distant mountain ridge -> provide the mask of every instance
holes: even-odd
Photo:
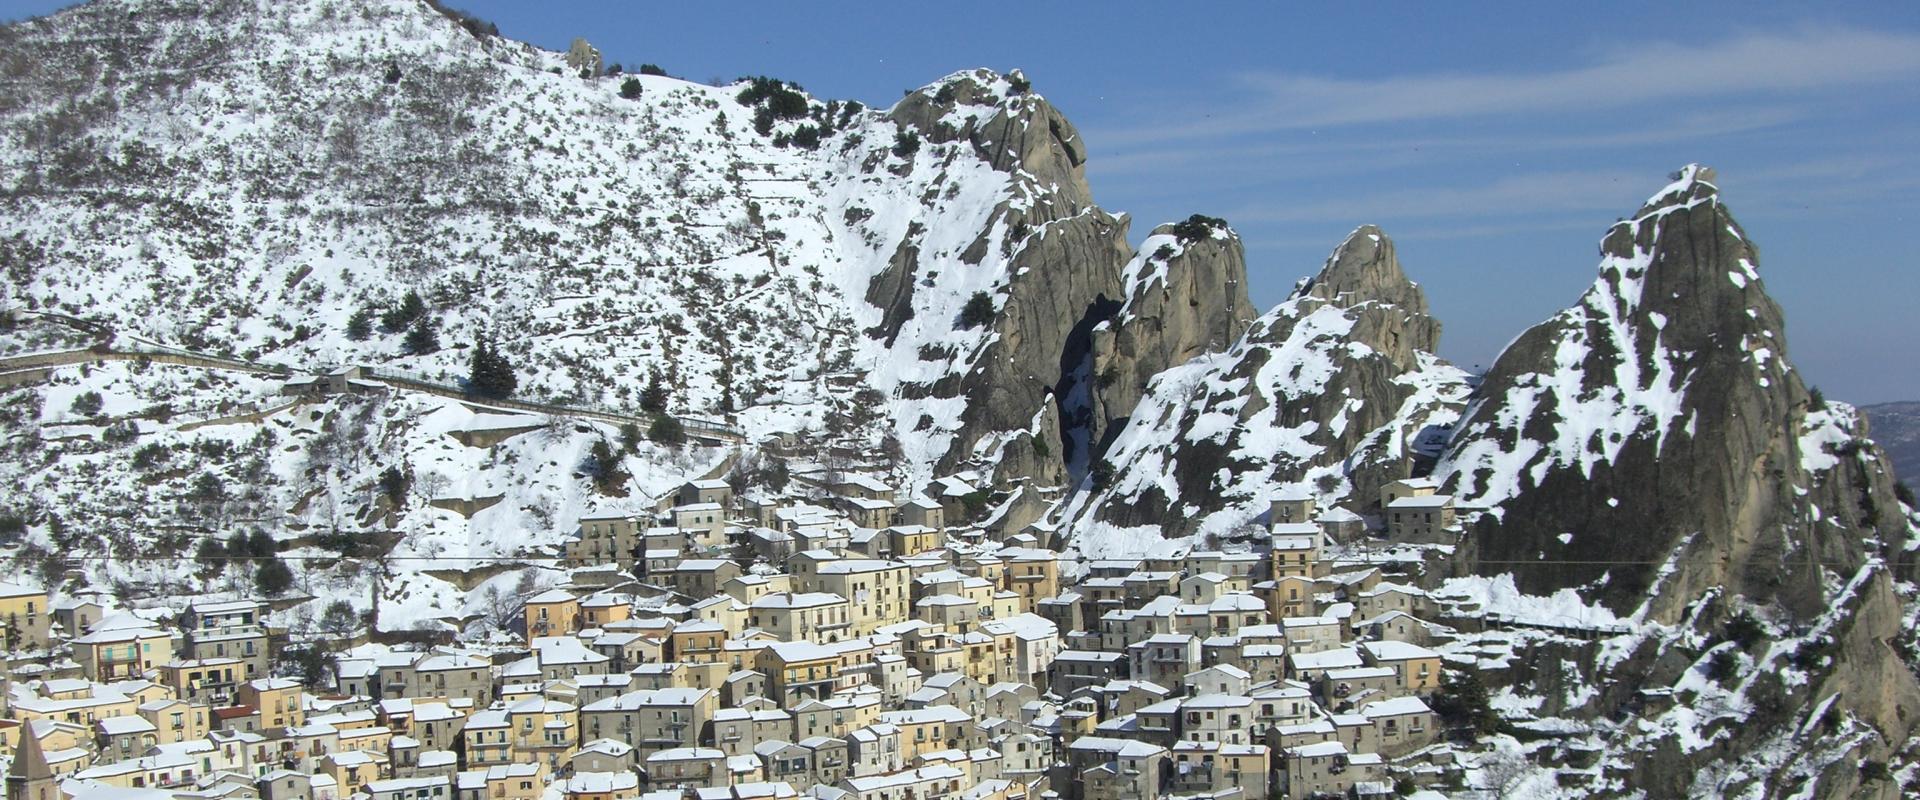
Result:
[[[1920,401],[1900,401],[1863,406],[1857,409],[1866,416],[1871,435],[1894,463],[1896,475],[1910,487],[1920,480]]]

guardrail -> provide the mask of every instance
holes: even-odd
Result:
[[[387,384],[461,400],[477,405],[512,410],[528,411],[559,416],[572,416],[625,424],[648,425],[652,419],[611,409],[476,396],[460,388],[387,367],[366,367],[365,371],[368,379]],[[689,436],[735,442],[744,441],[744,434],[737,428],[716,421],[678,415],[671,415]]]
[[[138,361],[247,372],[286,377],[295,376],[296,370],[286,365],[202,354],[176,348],[150,344],[137,348],[116,348],[101,344],[83,349],[0,357],[0,373],[44,370],[103,360]],[[368,379],[405,389],[443,396],[478,405],[562,416],[584,417],[620,424],[648,425],[652,419],[612,409],[476,396],[459,387],[389,367],[365,367]],[[697,438],[735,443],[744,441],[744,435],[738,428],[715,420],[671,414],[688,435]]]

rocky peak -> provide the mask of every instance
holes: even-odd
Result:
[[[602,55],[587,39],[575,37],[572,41],[565,58],[568,68],[583,77],[596,77],[604,74]]]
[[[1224,351],[1241,335],[1255,315],[1247,293],[1244,253],[1239,237],[1220,220],[1195,215],[1184,223],[1158,225],[1123,269],[1124,301],[1113,317],[1092,329],[1091,373],[1094,381],[1088,441],[1098,445],[1131,413],[1153,375],[1207,353]]]
[[[959,72],[909,93],[889,110],[887,118],[933,143],[967,140],[981,158],[1001,172],[1030,174],[1051,199],[1063,204],[1062,213],[1070,213],[1093,205],[1084,172],[1086,150],[1075,127],[1045,98],[1033,92],[1024,75],[1016,69],[1005,76],[985,68]]]
[[[1894,497],[1889,464],[1848,406],[1812,399],[1787,359],[1781,312],[1761,285],[1757,250],[1723,204],[1710,169],[1692,164],[1602,239],[1599,276],[1577,304],[1524,333],[1497,358],[1436,470],[1465,505],[1489,509],[1470,522],[1464,551],[1483,574],[1511,573],[1521,591],[1542,596],[1573,589],[1627,620],[1668,626],[1666,635],[1708,640],[1735,613],[1762,619],[1776,644],[1753,651],[1755,679],[1737,687],[1747,702],[1774,714],[1838,695],[1833,716],[1867,720],[1883,741],[1904,741],[1920,699],[1913,675],[1886,645],[1902,626],[1885,561],[1912,537],[1905,511]],[[1620,695],[1684,681],[1688,659],[1660,658],[1663,640],[1649,639],[1639,654],[1605,677]],[[1702,794],[1686,787],[1710,756],[1703,751],[1692,762],[1657,770],[1670,784],[1653,793]],[[1715,750],[1724,753],[1758,750],[1779,726],[1743,726]],[[1857,775],[1845,768],[1828,775],[1823,796],[1856,796]],[[1805,655],[1818,646],[1839,653],[1830,662]],[[1885,748],[1868,740],[1862,758],[1881,758]]]
[[[1313,296],[1342,307],[1349,307],[1367,302],[1386,302],[1416,313],[1426,313],[1427,307],[1423,292],[1403,272],[1397,259],[1393,241],[1376,225],[1364,225],[1355,229],[1331,254],[1320,273],[1303,283],[1295,294]]]
[[[1684,538],[1695,547],[1732,548],[1761,520],[1801,529],[1822,513],[1793,491],[1815,481],[1804,472],[1800,441],[1787,435],[1806,423],[1808,395],[1786,361],[1780,313],[1759,282],[1757,252],[1720,201],[1710,170],[1690,165],[1633,216],[1611,227],[1601,243],[1600,275],[1578,304],[1523,334],[1498,358],[1450,449],[1445,468],[1467,502],[1494,507],[1484,519],[1482,547],[1493,560],[1522,554],[1585,560],[1629,554],[1653,563],[1671,556]],[[1521,573],[1522,587],[1549,591],[1609,576],[1604,595],[1619,604],[1637,604],[1653,581],[1653,568],[1627,569],[1563,565]],[[1568,503],[1552,486],[1577,480],[1597,502],[1631,492],[1639,501],[1588,506]],[[1725,577],[1706,573],[1669,579],[1663,586],[1679,597]],[[1811,583],[1786,591],[1776,574],[1769,590],[1811,610],[1819,591]],[[1649,493],[1674,492],[1677,508],[1664,510]],[[1749,474],[1748,465],[1775,464],[1772,475]]]
[[[1267,501],[1278,491],[1312,491],[1324,505],[1343,503],[1364,510],[1378,484],[1412,475],[1418,463],[1430,463],[1439,432],[1456,420],[1466,395],[1466,375],[1428,352],[1440,333],[1417,286],[1407,281],[1394,257],[1391,240],[1372,227],[1359,229],[1334,251],[1319,276],[1304,281],[1291,298],[1256,319],[1229,315],[1231,329],[1244,332],[1226,350],[1207,350],[1149,373],[1133,336],[1159,344],[1182,340],[1150,324],[1185,297],[1220,297],[1183,286],[1201,275],[1221,276],[1206,262],[1207,246],[1238,249],[1228,233],[1181,241],[1180,230],[1198,231],[1191,220],[1177,227],[1162,226],[1129,265],[1130,300],[1108,325],[1096,331],[1097,395],[1112,418],[1090,490],[1076,496],[1064,511],[1063,525],[1087,554],[1136,555],[1141,542],[1198,534],[1230,535],[1265,512]],[[1133,407],[1120,407],[1126,387],[1109,374],[1138,374],[1146,386]],[[1184,311],[1188,342],[1200,344],[1203,316]]]
[[[1428,303],[1420,286],[1407,278],[1398,262],[1393,241],[1375,225],[1364,225],[1354,230],[1331,254],[1321,271],[1314,277],[1302,282],[1291,299],[1307,304],[1324,304],[1359,311],[1351,338],[1385,353],[1398,366],[1404,369],[1413,367],[1418,352],[1436,352],[1441,328],[1439,321],[1429,315]],[[1270,331],[1268,335],[1284,337],[1288,331]]]

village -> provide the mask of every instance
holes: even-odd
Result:
[[[1347,508],[1318,509],[1307,492],[1277,497],[1253,542],[1208,549],[1169,539],[1138,560],[1069,560],[1041,524],[995,538],[961,520],[976,489],[959,477],[934,481],[923,496],[906,496],[872,474],[826,471],[797,475],[785,492],[694,480],[654,512],[585,515],[555,566],[565,581],[512,601],[512,642],[342,642],[319,682],[290,676],[277,656],[288,643],[263,599],[201,598],[181,608],[124,608],[103,592],[52,592],[6,583],[0,605],[9,650],[0,739],[10,757],[7,800],[231,798],[274,800],[704,800],[805,797],[830,800],[1380,797],[1459,783],[1455,743],[1430,703],[1443,688],[1443,656],[1432,648],[1452,634],[1400,563],[1357,557],[1356,542],[1443,542],[1458,536],[1455,504],[1430,479],[1399,480],[1380,488],[1377,527]]]

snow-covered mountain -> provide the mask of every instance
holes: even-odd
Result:
[[[1436,357],[1440,323],[1429,314],[1424,294],[1401,270],[1391,240],[1376,227],[1364,226],[1339,245],[1316,276],[1302,281],[1289,299],[1253,321],[1228,349],[1194,358],[1158,373],[1111,443],[1086,492],[1076,495],[1062,516],[1083,552],[1093,556],[1138,553],[1164,535],[1224,535],[1261,517],[1278,491],[1314,493],[1323,508],[1342,504],[1365,513],[1381,483],[1410,476],[1423,451],[1429,463],[1466,400],[1468,375]],[[1183,281],[1189,268],[1171,234],[1148,239],[1134,270],[1137,296],[1157,292],[1156,285]]]
[[[1461,561],[1532,596],[1557,596],[1581,611],[1561,617],[1621,626],[1599,650],[1559,660],[1539,653],[1520,692],[1556,695],[1568,685],[1601,687],[1577,702],[1547,699],[1558,716],[1585,717],[1669,691],[1684,704],[1631,726],[1593,728],[1612,759],[1635,770],[1636,785],[1655,795],[1785,797],[1812,782],[1825,797],[1887,792],[1887,786],[1865,786],[1857,765],[1904,746],[1920,713],[1920,687],[1912,667],[1912,584],[1897,584],[1889,563],[1912,558],[1914,513],[1895,496],[1891,465],[1848,406],[1811,395],[1788,360],[1783,315],[1762,285],[1757,248],[1733,218],[1706,167],[1690,166],[1602,239],[1599,277],[1577,304],[1526,332],[1506,349],[1480,384],[1435,473],[1466,505],[1486,509],[1470,522]]]
[[[1126,219],[1094,204],[1079,133],[1016,72],[960,71],[878,110],[816,97],[771,78],[711,87],[656,74],[606,76],[585,44],[564,55],[502,39],[420,0],[103,0],[0,29],[0,321],[0,448],[0,538],[18,571],[55,583],[70,571],[143,598],[223,591],[256,567],[195,558],[208,538],[257,529],[278,538],[300,591],[379,610],[384,630],[458,625],[486,614],[487,590],[548,566],[583,513],[652,511],[684,480],[720,474],[764,444],[807,461],[876,453],[906,491],[963,471],[989,491],[979,523],[1007,533],[1042,520],[1081,556],[1138,556],[1170,536],[1260,545],[1257,523],[1278,491],[1367,514],[1381,482],[1431,471],[1471,510],[1456,559],[1405,568],[1450,612],[1541,613],[1591,639],[1504,629],[1454,642],[1448,657],[1505,669],[1500,701],[1564,737],[1610,748],[1605,773],[1644,772],[1668,795],[1787,795],[1810,775],[1844,793],[1851,759],[1886,759],[1920,711],[1912,670],[1913,586],[1892,570],[1916,540],[1883,456],[1845,405],[1815,401],[1786,360],[1782,315],[1761,287],[1757,255],[1702,168],[1690,168],[1605,238],[1599,279],[1577,305],[1521,336],[1480,383],[1435,356],[1440,326],[1379,229],[1360,227],[1283,303],[1261,315],[1249,304],[1241,244],[1225,222],[1200,216],[1155,229],[1135,252]],[[503,409],[377,382],[323,397],[282,394],[282,374],[368,364],[381,376],[455,385],[488,338],[516,369],[519,398],[583,411]],[[657,378],[669,411],[740,432],[683,446],[621,429]],[[1729,650],[1738,675],[1707,681],[1703,664]],[[1633,718],[1649,695],[1685,701]]]
[[[1016,73],[961,72],[911,94],[887,113],[815,98],[768,78],[713,87],[657,75],[602,76],[576,59],[483,34],[418,0],[319,2],[104,0],[5,28],[9,90],[0,101],[0,262],[5,306],[81,317],[114,348],[175,348],[308,372],[350,363],[451,384],[465,377],[470,344],[491,335],[519,373],[519,398],[632,412],[653,375],[669,388],[669,410],[735,424],[750,442],[781,433],[899,453],[898,476],[911,489],[942,471],[974,465],[1000,487],[1064,481],[1052,393],[1067,333],[1102,293],[1116,294],[1127,223],[1093,207],[1081,170],[1085,152],[1072,127]],[[132,499],[178,486],[67,457],[96,448],[101,462],[127,463],[137,447],[195,448],[211,429],[182,430],[149,394],[106,409],[138,419],[139,441],[108,442],[86,423],[63,437],[71,397],[145,376],[63,371],[54,386],[16,390],[20,416],[8,471],[27,488],[14,502],[40,546],[60,545],[50,528],[125,531],[129,542],[183,522],[177,509]],[[553,441],[512,470],[522,509],[464,517],[422,505],[389,522],[401,530],[455,526],[479,553],[558,541],[582,509],[649,504],[676,480],[704,473],[717,455],[665,468],[646,455],[620,498],[589,490],[576,468],[581,443]],[[336,525],[321,512],[370,491],[368,472],[268,463],[248,479],[263,525]],[[157,369],[174,410],[275,404],[273,381],[234,386],[184,370]],[[372,427],[355,456],[384,469],[446,446],[439,425]],[[369,411],[383,420],[457,412],[458,404],[417,397]],[[78,504],[55,522],[47,509],[87,496],[128,497],[125,509]],[[415,352],[408,334],[430,326],[442,346]],[[8,349],[27,354],[57,345],[14,338]],[[352,401],[328,400],[314,413],[330,418]],[[962,319],[977,296],[988,313]],[[33,325],[14,335],[59,337]]]

